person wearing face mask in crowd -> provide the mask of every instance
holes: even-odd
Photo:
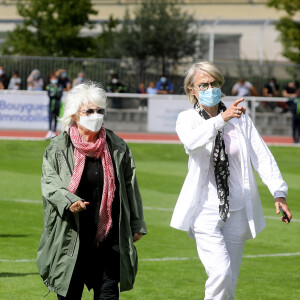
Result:
[[[5,73],[4,69],[1,65],[0,67],[0,89],[6,89],[8,88],[9,80]]]
[[[243,98],[237,100],[227,108],[221,100],[222,96],[221,88],[224,83],[224,77],[216,66],[209,62],[200,62],[192,65],[187,72],[184,83],[185,91],[193,107],[179,114],[176,125],[176,131],[189,156],[188,173],[172,216],[171,227],[189,232],[190,237],[195,239],[199,257],[205,269],[208,276],[205,287],[205,299],[221,300],[234,300],[236,286],[246,240],[253,238],[265,227],[263,212],[253,171],[257,171],[264,182],[268,187],[273,197],[277,215],[281,209],[287,214],[280,219],[288,224],[292,217],[286,199],[288,188],[280,173],[276,161],[256,129],[242,104]]]
[[[8,89],[11,90],[20,90],[21,88],[21,77],[20,79],[18,71],[14,71],[13,75],[10,80],[9,82]]]
[[[157,94],[173,94],[174,92],[173,86],[171,82],[169,81],[168,80],[166,75],[162,75],[160,79],[157,83],[156,86]]]
[[[58,83],[63,86],[63,90],[65,91],[69,91],[71,88],[71,84],[70,80],[67,75],[67,70],[65,69],[60,69],[56,71],[56,75],[58,78]]]
[[[77,78],[74,79],[72,83],[72,87],[76,87],[75,86],[80,84],[84,82],[85,81],[84,74],[85,73],[82,72],[78,73],[78,74]]]
[[[134,243],[141,239],[143,235],[147,233],[146,225],[144,220],[142,202],[136,177],[135,165],[131,151],[126,142],[102,125],[107,105],[107,99],[105,91],[98,85],[94,83],[77,84],[66,96],[64,113],[61,119],[62,127],[61,133],[52,139],[44,154],[41,183],[44,207],[44,227],[38,250],[37,261],[40,274],[47,288],[57,294],[58,299],[81,300],[84,285],[94,291],[94,299],[102,300],[106,299],[115,300],[119,299],[118,283],[121,292],[132,289],[137,271],[138,258]]]
[[[63,86],[58,83],[58,79],[56,75],[52,74],[50,78],[50,83],[46,88],[48,94],[49,100],[49,130],[46,136],[46,139],[49,139],[55,136],[56,134],[57,123],[57,119],[59,115],[61,106],[61,100],[63,93]]]
[[[107,84],[106,89],[107,92],[112,93],[125,93],[127,92],[127,88],[123,83],[119,81],[119,77],[118,74],[113,74],[111,78],[111,80],[109,84]],[[112,99],[112,108],[114,108],[118,109],[123,108],[123,103],[122,98],[114,97]]]
[[[42,91],[44,87],[44,82],[42,78],[39,70],[38,69],[34,69],[28,77],[27,80],[27,90],[38,91]]]

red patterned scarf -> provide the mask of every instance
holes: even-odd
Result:
[[[103,167],[104,181],[102,198],[99,213],[99,218],[96,239],[96,243],[99,244],[107,235],[112,226],[112,204],[116,187],[115,184],[114,170],[112,160],[106,140],[106,130],[102,127],[99,133],[98,139],[95,143],[91,143],[84,140],[74,124],[70,129],[70,134],[71,140],[75,148],[74,153],[75,161],[75,165],[71,180],[68,188],[70,192],[75,193],[79,185],[84,168],[86,155],[87,157],[101,158],[102,165]]]

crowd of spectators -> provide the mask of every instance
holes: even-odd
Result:
[[[0,89],[18,90],[23,89],[34,91],[40,91],[45,90],[50,83],[50,79],[54,74],[58,79],[58,84],[62,86],[64,91],[68,91],[75,86],[86,81],[85,74],[81,71],[78,73],[76,78],[70,78],[66,69],[59,69],[50,73],[47,79],[43,78],[39,69],[33,69],[26,81],[26,83],[23,83],[18,71],[14,71],[10,78],[7,75],[3,66],[0,66]],[[254,84],[244,78],[240,78],[233,86],[230,94],[239,97],[249,96],[278,97],[285,97],[290,100],[296,97],[297,90],[300,86],[297,82],[292,80],[280,89],[279,85],[276,78],[270,78],[264,85],[260,95]],[[142,94],[174,94],[174,89],[173,84],[168,78],[167,74],[162,74],[155,84],[155,81],[145,82],[140,82],[136,88],[136,92]],[[110,81],[106,83],[105,87],[107,92],[114,93],[129,93],[127,86],[119,79],[118,73],[114,73],[111,77]],[[290,110],[289,102],[273,102],[267,101],[262,103],[263,109],[267,111],[286,112]],[[112,108],[122,108],[122,99],[115,96],[112,100]],[[147,108],[147,98],[141,100],[139,109],[143,109]]]
[[[78,73],[76,78],[69,78],[67,69],[59,69],[50,73],[48,78],[43,78],[39,69],[33,69],[27,78],[26,82],[22,82],[22,78],[19,76],[19,72],[16,69],[9,77],[3,66],[0,66],[0,89],[17,90],[26,89],[32,91],[41,91],[46,90],[49,98],[49,129],[46,138],[51,138],[56,134],[57,120],[62,111],[63,107],[61,100],[64,92],[70,91],[72,87],[88,81],[82,71]],[[264,111],[273,111],[279,113],[284,113],[290,111],[292,114],[292,128],[294,143],[300,142],[300,86],[298,82],[294,80],[289,81],[281,90],[276,78],[269,78],[262,88],[262,92],[260,95],[254,84],[244,78],[240,78],[232,87],[231,91],[231,95],[239,97],[252,96],[261,96],[269,98],[278,97],[284,97],[289,99],[281,102],[275,101],[267,101],[261,102],[260,107]],[[157,81],[140,82],[136,88],[136,93],[145,95],[145,97],[139,97],[139,110],[147,110],[149,95],[160,94],[165,95],[174,93],[174,88],[172,83],[166,74],[162,74]],[[115,72],[105,86],[106,92],[119,94],[129,92],[127,87],[119,78],[118,74]],[[117,109],[126,108],[126,101],[121,97],[112,97],[112,108]]]

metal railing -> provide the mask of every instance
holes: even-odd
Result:
[[[161,74],[161,65],[159,61],[152,60],[140,61],[128,59],[79,58],[57,57],[40,57],[18,56],[0,56],[0,66],[4,67],[7,76],[11,77],[14,71],[17,70],[22,80],[22,89],[27,89],[26,82],[27,78],[33,69],[39,69],[43,78],[45,83],[48,83],[48,78],[51,72],[60,69],[67,69],[68,76],[71,80],[77,77],[78,72],[83,71],[87,79],[101,83],[104,88],[109,81],[113,73],[118,73],[120,80],[127,88],[127,92],[136,92],[140,82],[144,82],[146,87],[150,81],[157,82]],[[285,63],[266,62],[262,65],[254,61],[236,61],[224,62],[214,61],[225,77],[225,83],[222,90],[226,95],[230,95],[232,87],[237,80],[242,77],[251,82],[256,88],[259,94],[262,95],[262,89],[270,77],[276,77],[281,90],[289,80],[300,80],[300,65]],[[170,81],[173,83],[174,89],[176,94],[183,94],[183,79],[185,71],[194,61],[190,58],[189,60],[178,62],[168,61],[166,68],[166,72]]]

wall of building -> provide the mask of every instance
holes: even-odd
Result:
[[[211,33],[212,27],[215,20],[219,20],[218,24],[214,27],[214,33],[218,36],[239,36],[239,51],[239,55],[235,55],[236,59],[247,60],[257,60],[261,59],[261,53],[263,54],[262,58],[267,61],[272,61],[283,62],[288,61],[281,55],[282,47],[278,39],[278,33],[275,29],[274,22],[284,15],[284,12],[278,11],[265,5],[266,1],[233,1],[229,4],[223,4],[227,1],[212,1],[216,4],[198,4],[205,3],[209,1],[182,1],[181,8],[189,14],[193,15],[194,19],[203,24],[200,28],[201,32],[207,36]],[[113,1],[94,1],[94,8],[98,11],[97,15],[91,17],[92,20],[100,22],[107,19],[111,15],[122,20],[127,8],[132,15],[138,4],[125,4],[139,1],[111,0]],[[17,22],[22,21],[17,12],[15,1],[9,0],[5,0],[0,3],[0,33],[4,33],[14,28]],[[89,33],[96,34],[101,31],[101,26],[98,25]],[[228,47],[223,37],[223,45]],[[216,51],[219,57],[222,51]],[[227,60],[228,56],[225,55],[222,59]],[[237,2],[237,4],[232,3]]]

